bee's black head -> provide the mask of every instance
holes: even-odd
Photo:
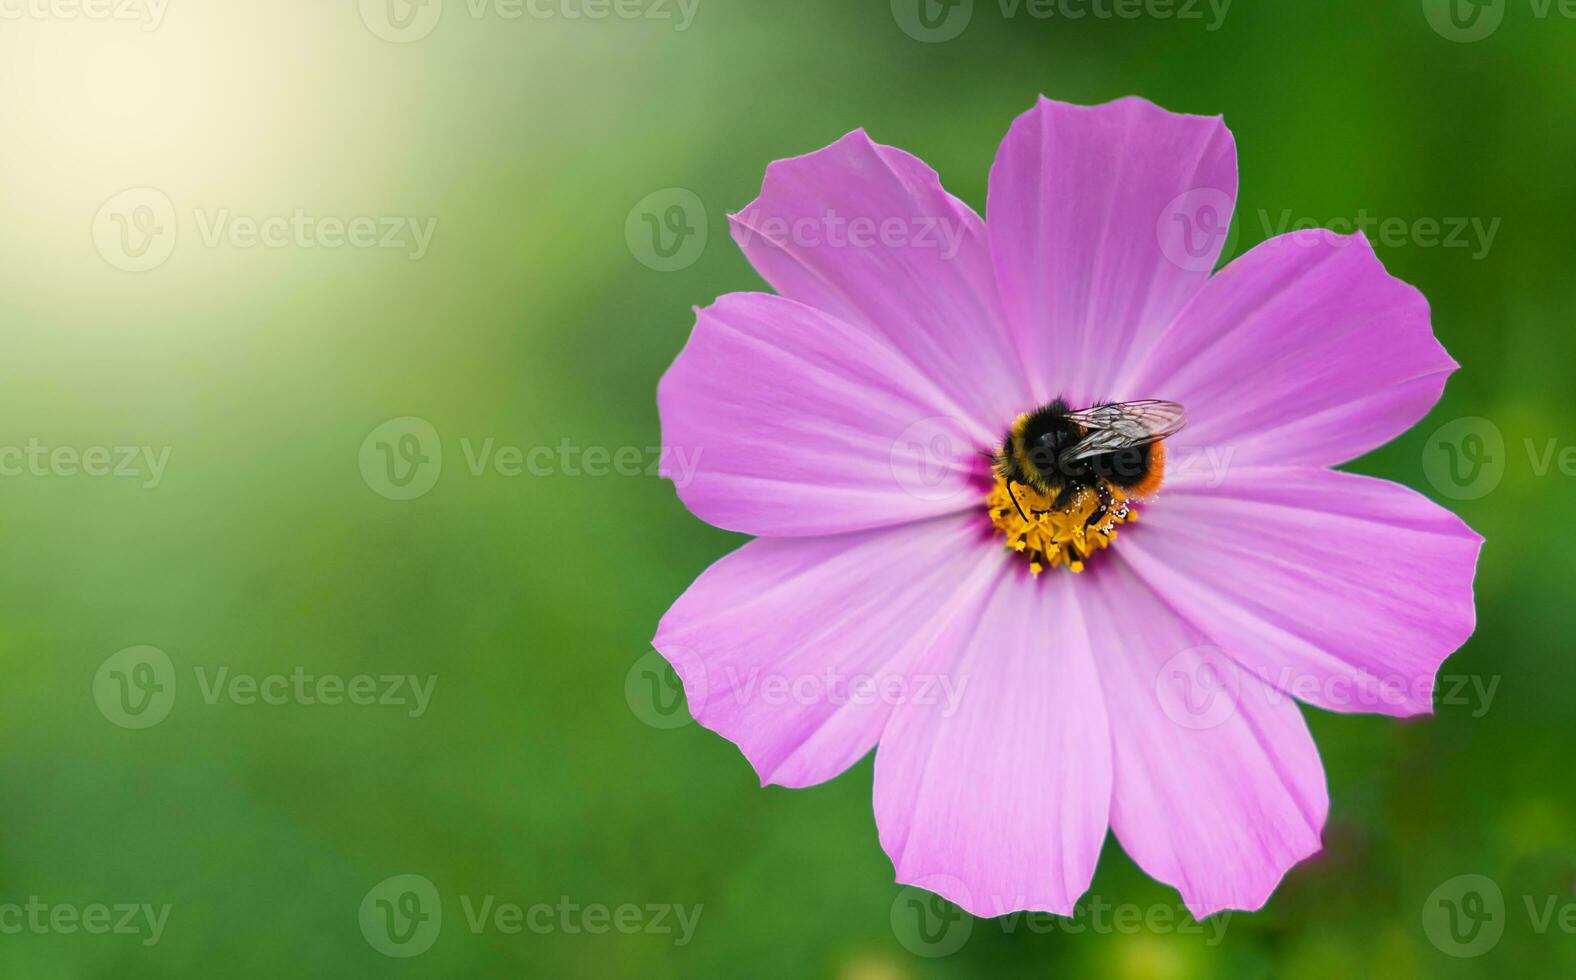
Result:
[[[1058,399],[1031,414],[1024,427],[1021,435],[1025,454],[1034,469],[1044,476],[1064,474],[1063,453],[1083,437],[1083,429],[1068,416],[1069,408],[1063,400]]]
[[[1057,427],[1035,434],[1026,441],[1027,452],[1036,467],[1044,471],[1054,471],[1057,462],[1062,453],[1074,441],[1065,428]]]

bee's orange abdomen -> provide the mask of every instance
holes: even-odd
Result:
[[[1142,480],[1126,489],[1129,495],[1141,498],[1151,496],[1158,490],[1163,480],[1166,453],[1162,442],[1155,442],[1149,448],[1149,458],[1147,470]]]

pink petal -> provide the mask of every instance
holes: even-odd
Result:
[[[1434,677],[1444,659],[1464,642],[1474,629],[1473,578],[1482,538],[1451,513],[1405,487],[1381,480],[1317,468],[1233,468],[1220,488],[1191,485],[1168,489],[1143,516],[1147,519],[1120,542],[1124,557],[1158,592],[1237,663],[1279,689],[1329,710],[1407,715],[1431,712]]]
[[[916,372],[952,401],[957,415],[986,426],[999,435],[1028,402],[1024,376],[999,307],[985,226],[970,208],[943,190],[935,172],[918,159],[898,149],[873,143],[861,129],[818,151],[769,165],[759,198],[731,218],[734,237],[757,270],[782,295],[827,312],[906,356]]]
[[[869,752],[898,701],[946,696],[945,688],[909,686],[910,667],[931,636],[980,604],[978,594],[1007,561],[1003,551],[984,542],[979,519],[971,514],[897,528],[823,538],[758,539],[713,564],[665,614],[653,642],[683,679],[690,711],[699,723],[738,744],[763,781],[797,788],[834,777]]]
[[[1137,97],[1089,108],[1042,99],[1016,120],[1002,143],[990,176],[987,215],[991,245],[1002,301],[1031,377],[1037,404],[1061,394],[1080,406],[1105,397],[1149,397],[1112,389],[1120,365],[1141,355],[1205,281],[1224,243],[1237,193],[1236,153],[1232,136],[1220,118],[1173,114]]]
[[[1199,919],[1224,909],[1256,910],[1263,905],[1291,865],[1316,852],[1329,806],[1322,764],[1298,707],[1289,697],[1276,697],[1251,675],[1231,675],[1232,687],[1219,686],[1225,656],[1207,646],[1205,637],[1182,620],[1121,561],[1102,562],[1080,581],[1096,662],[1111,718],[1115,776],[1110,823],[1124,849],[1148,874],[1179,889],[1190,911]],[[1123,551],[1131,544],[1124,530]]]
[[[938,705],[902,704],[894,711],[876,754],[874,802],[882,846],[894,863],[898,882],[934,890],[976,915],[994,916],[1023,908],[1068,915],[1089,884],[1105,836],[1111,788],[1110,736],[1077,589],[1085,583],[1054,573],[1032,581],[1021,562],[1011,557],[991,589],[970,588],[969,609],[938,633],[914,674],[952,676],[963,692],[951,712]]]
[[[819,535],[908,522],[981,505],[980,474],[989,467],[977,453],[999,438],[982,426],[960,422],[945,398],[910,363],[881,340],[800,303],[767,294],[730,294],[699,312],[691,338],[660,383],[658,397],[664,444],[662,475],[674,480],[681,499],[701,519],[730,530],[769,536]]]
[[[1432,335],[1427,302],[1417,290],[1387,274],[1365,238],[1318,230],[1281,236],[1259,245],[1212,278],[1136,372],[1130,389],[1185,404],[1191,422],[1178,443],[1231,453],[1232,464],[1335,465],[1378,447],[1415,424],[1437,400],[1455,363]]]

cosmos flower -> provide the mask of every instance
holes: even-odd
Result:
[[[1428,413],[1456,365],[1434,337],[1424,296],[1386,272],[1363,237],[1300,231],[1254,247],[1213,275],[1238,187],[1234,140],[1221,119],[1174,114],[1132,97],[1093,108],[1042,100],[1013,123],[994,160],[983,222],[918,159],[856,131],[814,153],[770,164],[759,198],[731,219],[735,240],[776,293],[730,293],[705,309],[658,391],[665,449],[699,453],[697,469],[677,490],[690,512],[713,525],[757,537],[706,570],[664,615],[653,642],[680,675],[694,719],[737,744],[765,783],[802,788],[836,776],[874,749],[874,820],[899,882],[930,888],[982,917],[1028,908],[1068,915],[1089,884],[1108,830],[1146,873],[1177,888],[1194,916],[1261,907],[1291,866],[1319,850],[1329,804],[1322,764],[1297,702],[1337,712],[1430,713],[1435,671],[1474,630],[1472,581],[1482,539],[1451,513],[1401,485],[1331,469],[1399,436]],[[1188,426],[1151,450],[1153,471],[1100,507],[1092,478],[1055,497],[1003,480],[1001,455],[1032,413],[1061,398],[1069,410],[1150,398],[1181,404]]]

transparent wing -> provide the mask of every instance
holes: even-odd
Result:
[[[1184,427],[1186,420],[1183,406],[1175,402],[1156,400],[1143,400],[1099,406],[1068,414],[1070,418],[1089,431],[1086,437],[1069,450],[1069,460],[1077,460],[1125,448],[1143,445],[1164,439]]]

